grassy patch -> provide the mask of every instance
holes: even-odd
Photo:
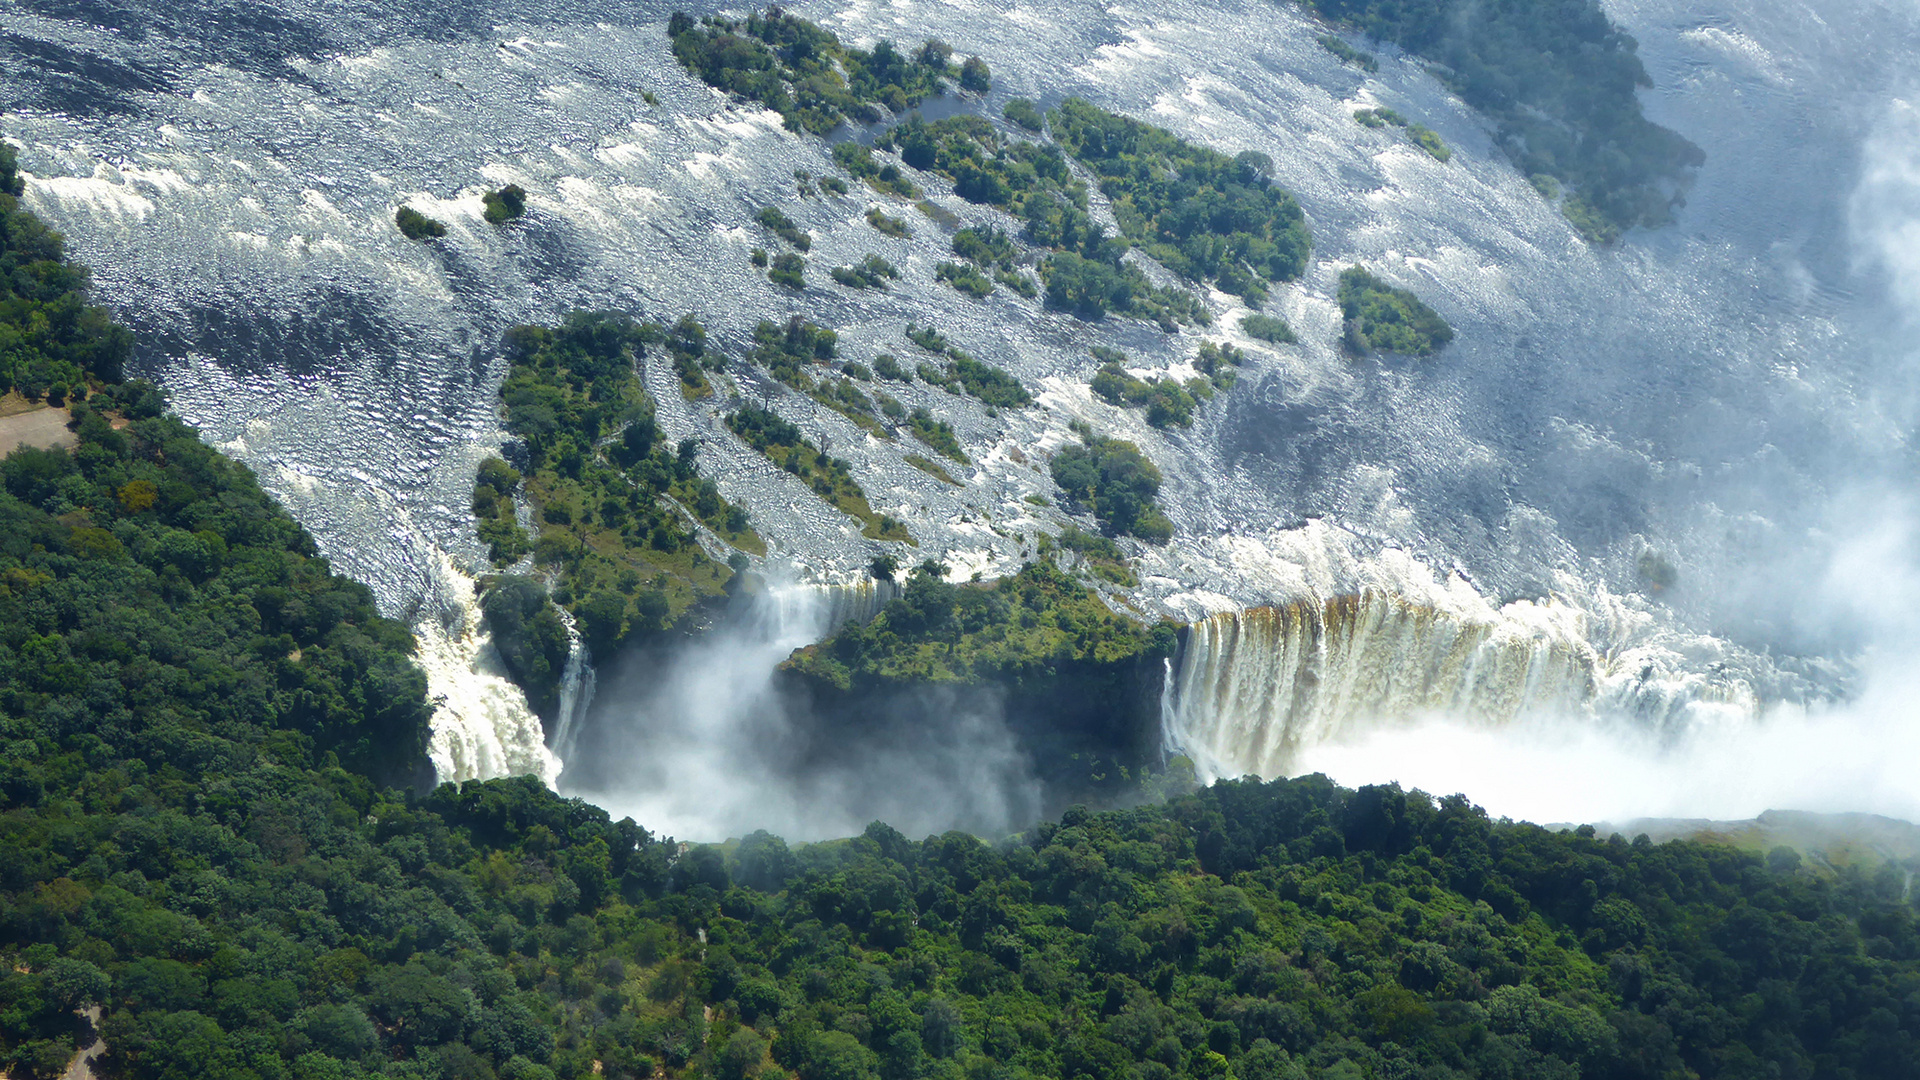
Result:
[[[970,464],[970,460],[962,449],[954,429],[946,421],[935,418],[927,409],[915,407],[908,416],[908,428],[916,439],[950,459],[962,465]]]
[[[866,221],[876,229],[888,236],[901,239],[910,238],[912,233],[904,219],[888,215],[877,207],[871,207],[866,213]]]
[[[907,463],[945,482],[955,486],[962,486],[961,482],[953,477],[942,465],[916,453],[909,453],[903,457]]]

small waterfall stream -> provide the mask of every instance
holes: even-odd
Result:
[[[581,724],[591,706],[596,690],[597,678],[591,655],[584,642],[576,621],[565,608],[554,605],[568,632],[569,644],[568,658],[562,676],[554,734],[550,744],[551,752],[563,762],[573,755]]]

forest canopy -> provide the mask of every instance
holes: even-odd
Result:
[[[674,13],[668,27],[674,55],[685,67],[711,86],[759,103],[780,113],[788,129],[825,135],[844,122],[875,123],[885,116],[880,107],[898,115],[956,83],[971,92],[984,92],[990,84],[990,71],[977,56],[957,65],[949,45],[932,38],[910,55],[884,39],[868,51],[843,45],[832,32],[774,6],[739,21],[713,16],[696,21],[684,13]]]

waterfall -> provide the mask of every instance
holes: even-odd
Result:
[[[778,638],[801,637],[789,650],[822,640],[849,622],[868,622],[886,605],[900,595],[900,587],[892,580],[863,579],[850,584],[807,584],[771,581],[755,576],[736,594],[728,610],[731,623],[756,625]]]
[[[720,625],[658,653],[633,656],[604,669],[591,714],[565,745],[578,747],[561,789],[676,836],[720,839],[758,827],[779,828],[789,837],[848,836],[876,817],[933,825],[946,820],[930,809],[959,803],[964,788],[979,805],[1012,785],[1004,776],[1020,770],[1009,738],[981,717],[956,716],[953,729],[938,736],[963,748],[949,757],[902,739],[884,746],[826,745],[798,704],[784,697],[776,682],[776,669],[795,649],[818,642],[848,622],[870,619],[899,593],[894,582],[870,580],[824,585],[771,580],[753,574],[742,580]]]
[[[1530,713],[1580,708],[1595,692],[1599,658],[1552,605],[1517,604],[1485,618],[1448,612],[1371,590],[1355,595],[1217,614],[1192,624],[1161,709],[1165,743],[1189,755],[1203,779],[1254,773],[1268,778],[1288,774],[1301,750],[1438,712],[1497,727]]]
[[[440,783],[531,774],[553,787],[560,771],[560,761],[546,746],[541,722],[528,706],[524,693],[509,678],[483,621],[471,579],[458,571],[442,556],[440,575],[443,611],[440,616],[421,619],[415,629],[417,643],[416,658],[425,673],[436,709],[431,722],[429,756]]]
[[[551,752],[563,762],[572,756],[582,722],[595,694],[597,679],[591,657],[573,616],[564,607],[554,605],[566,628],[569,639],[569,651],[561,682],[554,737],[551,744]]]

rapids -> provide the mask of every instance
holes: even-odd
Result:
[[[475,461],[502,443],[494,406],[503,330],[583,306],[705,318],[716,340],[737,349],[760,318],[805,314],[840,330],[846,358],[909,352],[903,326],[925,321],[1033,386],[1043,407],[997,415],[918,383],[899,395],[952,421],[974,464],[955,488],[920,472],[834,414],[736,368],[735,379],[851,462],[877,509],[900,516],[957,577],[1014,570],[1062,522],[1043,463],[1077,418],[1137,442],[1163,468],[1175,543],[1142,551],[1138,610],[1196,624],[1170,690],[1170,735],[1224,768],[1289,769],[1288,746],[1437,709],[1492,729],[1549,702],[1578,717],[1626,716],[1663,735],[1700,720],[1752,725],[1770,704],[1854,695],[1856,658],[1881,640],[1834,604],[1827,569],[1850,526],[1833,510],[1847,491],[1911,473],[1913,378],[1883,247],[1913,215],[1914,172],[1898,168],[1905,72],[1920,69],[1920,11],[1876,0],[1613,0],[1608,10],[1642,45],[1650,115],[1702,145],[1709,159],[1674,227],[1590,250],[1493,148],[1483,125],[1414,61],[1383,48],[1376,76],[1343,66],[1315,42],[1322,30],[1293,6],[1262,0],[802,3],[794,9],[852,39],[941,37],[994,66],[989,116],[1009,97],[1082,95],[1226,151],[1267,152],[1314,228],[1315,263],[1268,305],[1301,333],[1301,345],[1270,347],[1238,333],[1239,301],[1212,294],[1215,328],[1172,335],[1118,320],[1089,325],[1004,293],[974,303],[931,281],[949,236],[910,209],[912,240],[883,239],[862,220],[872,196],[796,199],[793,172],[830,173],[827,143],[786,133],[772,114],[731,104],[678,69],[665,46],[666,4],[424,0],[397,13],[371,0],[287,0],[238,8],[207,2],[16,0],[0,10],[0,129],[20,147],[30,206],[61,230],[141,344],[134,367],[165,385],[179,410],[287,502],[338,568],[370,583],[384,610],[413,619],[443,708],[434,757],[444,779],[559,768],[499,679],[466,595],[445,580],[486,570],[467,507]],[[813,581],[855,581],[875,551],[846,520],[732,438],[656,364],[646,370],[665,437],[702,440],[702,467],[752,512],[774,558]],[[1138,373],[1184,373],[1203,339],[1233,339],[1254,356],[1240,383],[1182,431],[1159,431],[1090,395],[1091,344],[1126,349]],[[1339,354],[1334,279],[1355,260],[1420,293],[1459,333],[1432,361],[1352,361]],[[621,745],[648,775],[649,734],[686,735],[581,665],[555,750]],[[805,295],[772,287],[746,264],[758,207],[777,202],[815,238]],[[1351,120],[1371,105],[1387,105],[1435,129],[1455,152],[1446,164]],[[906,272],[892,293],[855,293],[826,284],[826,269],[878,251]],[[481,221],[480,192],[510,181],[530,191],[529,218],[503,230]],[[742,653],[767,666],[834,620],[807,614]],[[403,202],[450,224],[443,244],[408,243],[390,223]],[[692,765],[659,775],[656,807],[696,805],[706,773]],[[968,222],[1008,221],[931,183],[930,197]],[[1649,552],[1678,568],[1677,585],[1656,591],[1638,571]]]

